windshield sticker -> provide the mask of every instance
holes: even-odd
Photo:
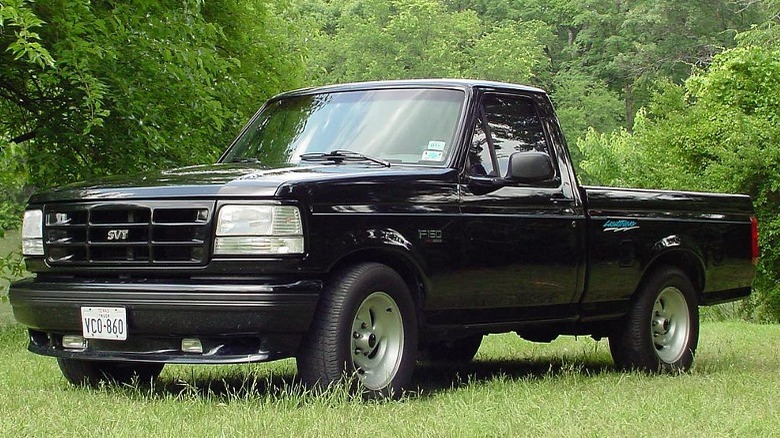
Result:
[[[633,220],[606,220],[603,225],[603,232],[624,232],[640,228],[637,221]]]
[[[423,151],[421,159],[423,161],[440,161],[442,160],[444,155],[443,152],[434,150],[425,150],[427,151]]]
[[[438,151],[442,151],[445,149],[446,143],[447,142],[442,141],[430,140],[426,149]]]

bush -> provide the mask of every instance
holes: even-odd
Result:
[[[14,229],[20,227],[25,202],[30,193],[26,184],[26,171],[24,167],[24,157],[23,152],[17,144],[9,142],[0,137],[0,166],[3,170],[0,174],[0,230]]]

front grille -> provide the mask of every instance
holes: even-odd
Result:
[[[210,246],[211,217],[214,210],[214,202],[202,202],[160,201],[156,202],[46,205],[45,210],[44,232],[45,255],[50,265],[92,265],[96,266],[129,265],[201,265],[207,262]]]

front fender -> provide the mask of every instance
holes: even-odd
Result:
[[[356,254],[365,253],[378,253],[400,258],[407,264],[414,268],[415,273],[421,278],[426,278],[426,263],[421,253],[403,233],[393,228],[366,228],[368,229],[354,230],[346,233],[335,241],[331,253],[335,255],[329,268],[331,270],[345,259],[354,258]]]

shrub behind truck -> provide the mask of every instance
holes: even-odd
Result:
[[[549,341],[562,334],[607,337],[616,366],[653,372],[688,370],[698,343],[699,307],[748,297],[757,259],[757,225],[748,196],[579,186],[551,101],[541,89],[510,84],[467,80],[418,80],[348,84],[294,91],[277,96],[263,105],[217,163],[67,186],[32,195],[23,222],[23,248],[27,266],[35,277],[12,284],[9,295],[16,319],[29,328],[29,351],[56,358],[65,377],[74,384],[156,379],[166,363],[197,364],[259,362],[295,356],[301,381],[320,389],[347,378],[354,390],[372,397],[396,396],[409,386],[416,361],[461,362],[472,360],[486,334],[514,331],[527,340]]]

